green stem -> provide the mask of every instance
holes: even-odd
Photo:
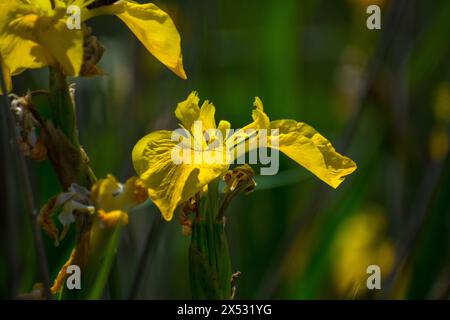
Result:
[[[65,76],[57,68],[50,68],[50,85],[49,100],[51,108],[51,122],[44,123],[45,129],[45,140],[49,158],[53,165],[63,188],[66,189],[74,182],[89,188],[97,180],[88,162],[88,159],[79,143],[78,133],[75,109],[69,91]]]
[[[114,300],[118,300],[121,299],[121,291],[120,274],[117,255],[118,254],[114,253],[113,260],[112,264],[108,281],[109,293],[109,298]]]
[[[62,290],[61,299],[66,300],[97,300],[102,298],[105,287],[108,282],[112,267],[116,258],[118,244],[120,240],[121,230],[121,226],[111,229],[102,227],[97,220],[92,225],[89,231],[85,233],[84,237],[77,242],[75,256],[72,264],[80,266],[81,272],[81,290],[69,290],[65,285]]]
[[[89,249],[89,255],[86,267],[86,276],[85,274],[86,284],[84,293],[82,296],[92,300],[96,300],[101,298],[109,278],[112,267],[117,255],[117,250],[120,240],[122,227],[118,225],[115,229],[109,230],[102,228],[99,223],[96,223],[91,238],[93,246]]]
[[[79,143],[77,125],[75,107],[70,96],[69,89],[65,76],[61,72],[54,68],[49,68],[50,86],[49,98],[51,106],[52,120],[54,125],[62,131],[74,147],[79,147]]]
[[[199,215],[195,220],[193,226],[191,242],[189,253],[189,269],[192,295],[193,299],[218,299],[223,300],[231,298],[231,279],[232,271],[227,239],[224,227],[223,219],[218,219],[219,204],[219,200],[218,180],[208,185],[208,192],[207,197],[200,202]]]

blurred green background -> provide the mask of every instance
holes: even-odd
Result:
[[[161,0],[154,2],[171,15],[181,35],[187,81],[180,80],[148,54],[123,24],[114,22],[115,17],[103,17],[90,24],[107,51],[100,64],[107,76],[72,80],[77,83],[77,109],[81,139],[98,177],[111,173],[123,181],[134,174],[131,163],[131,150],[138,139],[154,129],[175,129],[174,108],[194,90],[217,106],[217,119],[228,119],[236,129],[250,122],[253,98],[260,96],[271,119],[294,119],[308,123],[333,142],[338,151],[354,159],[359,169],[334,191],[286,157],[282,157],[278,176],[257,177],[258,186],[253,194],[239,197],[228,210],[227,223],[233,269],[243,272],[237,283],[237,298],[338,299],[381,298],[412,299],[449,298],[450,269],[449,252],[450,207],[449,138],[450,110],[450,2],[445,0],[427,1],[380,0],[302,1]],[[170,223],[163,222],[156,208],[149,201],[130,214],[130,224],[124,229],[113,278],[104,297],[152,299],[190,298],[187,263],[189,238],[183,236],[177,217]],[[23,205],[23,194],[14,165],[2,154],[0,204],[0,298],[12,298],[31,289],[38,277],[29,221]],[[49,197],[59,192],[57,180],[48,161],[31,165],[37,204],[41,207]],[[56,249],[44,234],[52,280],[68,256],[73,242],[73,233]],[[27,71],[15,80],[15,92],[46,87],[47,70]],[[371,3],[381,6],[382,30],[368,30],[366,9]],[[373,263],[381,267],[382,290],[368,290],[366,268]],[[15,212],[11,218],[5,214],[7,209]]]

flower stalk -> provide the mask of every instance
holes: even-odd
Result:
[[[112,229],[100,228],[98,223],[93,223],[89,229],[78,237],[75,250],[75,254],[70,263],[80,266],[82,276],[81,279],[81,290],[68,290],[64,285],[60,293],[60,299],[66,300],[83,299],[96,300],[101,298],[109,278],[110,272],[116,255],[121,233],[121,226],[119,225]],[[83,228],[77,224],[77,230],[83,230]]]
[[[63,189],[67,190],[73,183],[90,189],[97,180],[89,164],[88,157],[80,145],[79,140],[74,100],[64,74],[56,68],[50,67],[50,83],[49,100],[52,112],[50,121],[44,122],[44,138],[49,157]],[[116,253],[120,237],[120,224],[110,228],[103,227],[97,215],[77,214],[75,223],[76,229],[76,237],[75,246],[67,264],[78,265],[81,270],[81,290],[68,290],[63,283],[66,275],[62,273],[55,282],[59,284],[53,287],[54,293],[59,292],[59,299],[98,299],[102,296]]]
[[[50,66],[49,71],[49,88],[50,86],[49,97],[51,108],[52,120],[56,128],[60,128],[74,146],[78,146],[79,144],[77,125],[75,110],[70,94],[68,85],[66,81],[66,76],[56,68]]]
[[[231,298],[231,284],[232,270],[227,238],[225,230],[225,219],[219,217],[220,202],[218,184],[219,179],[217,179],[208,185],[208,191],[207,195],[200,203],[198,210],[198,214],[195,218],[192,228],[192,235],[189,253],[189,269],[192,297],[194,299],[207,299],[226,300]]]
[[[89,161],[87,156],[79,143],[76,115],[74,102],[70,94],[68,85],[64,74],[56,68],[50,67],[50,83],[49,100],[51,108],[51,122],[45,122],[44,138],[48,152],[48,156],[54,167],[64,191],[74,182],[88,188],[97,180],[92,170],[89,165]]]

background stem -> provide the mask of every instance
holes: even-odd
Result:
[[[145,272],[147,266],[148,260],[156,246],[157,240],[160,233],[161,222],[161,218],[155,215],[154,216],[152,223],[147,235],[144,248],[139,259],[138,265],[134,276],[129,295],[128,299],[136,299],[138,295],[140,286],[142,282],[142,278]]]
[[[44,285],[45,295],[49,300],[51,296],[49,288],[50,280],[45,249],[40,228],[37,221],[37,212],[31,183],[25,158],[21,151],[19,149],[17,142],[19,139],[12,115],[9,109],[9,100],[6,94],[7,90],[3,76],[3,71],[0,64],[0,75],[1,88],[4,93],[2,96],[3,108],[1,108],[2,112],[2,135],[9,137],[11,151],[17,162],[19,169],[24,191],[27,209],[31,222],[32,233],[35,247],[38,264],[38,268],[41,280]]]

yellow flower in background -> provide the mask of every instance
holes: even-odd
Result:
[[[133,177],[127,180],[125,184],[119,183],[112,175],[108,175],[105,179],[98,180],[90,190],[76,184],[72,184],[68,190],[50,199],[46,205],[41,209],[39,217],[39,222],[47,233],[54,239],[56,245],[64,237],[70,225],[76,221],[76,215],[83,214],[90,216],[103,227],[111,228],[115,226],[128,224],[128,211],[134,207],[148,199],[148,192],[139,178]],[[64,229],[61,235],[52,219],[52,215],[58,213],[58,219]]]
[[[226,174],[231,162],[258,146],[251,142],[262,138],[263,132],[270,132],[277,131],[277,135],[268,137],[268,147],[277,149],[310,171],[322,180],[334,188],[338,187],[345,177],[353,172],[356,168],[356,164],[350,159],[337,153],[329,141],[308,125],[294,120],[281,120],[271,121],[264,112],[262,103],[259,98],[255,99],[253,114],[253,122],[231,134],[227,134],[231,126],[229,122],[221,120],[216,126],[215,115],[215,106],[206,100],[200,108],[198,95],[193,91],[185,101],[179,103],[175,111],[175,116],[180,120],[184,135],[174,135],[174,131],[161,130],[150,133],[137,142],[132,153],[133,164],[136,171],[149,191],[149,196],[158,207],[166,220],[171,220],[176,208],[199,192],[212,181]],[[176,149],[187,151],[188,158],[227,159],[232,161],[175,162],[173,155]],[[214,135],[203,135],[211,129],[222,133],[222,137],[225,141],[226,149],[211,147],[220,138]],[[204,130],[199,135],[194,131],[199,130],[198,122]],[[238,148],[242,143],[246,144],[244,148]],[[253,131],[253,135],[248,135],[247,131]],[[231,153],[231,159],[227,158]],[[272,143],[277,140],[277,144]]]
[[[440,84],[436,89],[435,96],[435,101],[433,110],[436,120],[441,123],[446,125],[450,124],[450,82],[445,82]]]
[[[433,111],[434,111],[435,123],[431,131],[429,138],[429,151],[431,159],[437,161],[443,161],[449,152],[450,146],[450,83],[445,82],[438,85],[435,94],[435,99]]]
[[[437,126],[432,129],[429,138],[429,151],[431,159],[435,161],[440,161],[444,160],[450,149],[450,139],[448,129],[444,127]]]
[[[9,77],[19,74],[27,69],[41,68],[50,65],[57,65],[68,76],[78,76],[83,62],[83,36],[84,22],[99,15],[114,15],[124,22],[146,48],[154,56],[181,78],[186,79],[186,75],[183,68],[180,36],[172,20],[167,14],[152,3],[141,4],[125,0],[102,2],[107,4],[101,5],[102,1],[86,0],[7,0],[0,3],[0,56],[2,56],[8,73],[5,78],[9,81]],[[79,14],[81,28],[69,29],[67,22],[73,16],[73,11],[69,10],[72,5],[80,9]]]
[[[392,269],[394,258],[394,247],[392,242],[387,235],[387,223],[383,210],[377,206],[371,206],[357,213],[349,218],[339,227],[334,244],[332,255],[332,272],[334,285],[339,295],[343,298],[353,298],[363,296],[369,292],[366,286],[366,280],[371,275],[366,273],[368,265],[378,265],[381,270],[381,278],[383,279],[389,274]]]
[[[107,178],[98,181],[91,189],[91,198],[97,209],[100,221],[108,227],[114,226],[118,223],[124,225],[128,224],[128,211],[137,205],[148,199],[148,190],[143,186],[142,181],[136,177],[129,178],[124,185],[118,182],[112,175],[108,175]]]

